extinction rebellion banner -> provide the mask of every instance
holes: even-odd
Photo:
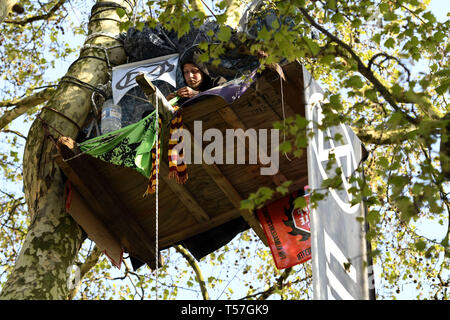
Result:
[[[314,299],[321,300],[350,300],[373,299],[373,277],[373,271],[368,258],[368,245],[366,240],[365,207],[362,201],[354,203],[351,188],[358,187],[357,181],[349,178],[364,179],[363,175],[357,170],[361,165],[364,159],[364,147],[351,128],[343,124],[321,130],[323,117],[322,104],[326,102],[323,91],[307,70],[303,66],[303,78],[305,91],[306,117],[310,122],[308,128],[313,134],[310,138],[307,151],[308,159],[308,183],[311,191],[323,193],[325,198],[319,201],[314,209],[311,209],[311,228],[312,232],[311,241]],[[334,178],[336,174],[340,174],[343,184],[342,188],[324,188],[322,184],[324,180]],[[329,160],[332,156],[337,160],[333,164]]]
[[[275,264],[278,269],[284,269],[307,261],[311,258],[310,219],[308,205],[304,210],[300,209],[294,209],[294,201],[297,197],[304,196],[308,204],[309,197],[300,190],[267,205],[257,211],[257,215],[265,233]]]
[[[112,69],[112,82],[113,100],[115,104],[119,103],[122,97],[132,88],[138,85],[135,80],[136,76],[140,73],[145,73],[150,80],[159,80],[166,81],[174,87],[176,87],[176,72],[178,64],[178,54],[173,54],[171,55],[163,56],[159,57],[127,64],[120,65]]]

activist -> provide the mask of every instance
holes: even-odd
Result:
[[[200,53],[195,52],[192,56],[184,60],[181,65],[181,69],[183,73],[183,79],[186,86],[183,87],[174,92],[169,94],[165,99],[170,100],[176,97],[180,98],[177,102],[178,105],[180,105],[187,100],[193,97],[199,93],[220,85],[227,81],[222,77],[212,78],[205,64],[199,61],[198,57]]]

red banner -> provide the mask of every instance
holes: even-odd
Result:
[[[284,269],[307,261],[311,258],[310,221],[309,206],[304,209],[294,209],[294,200],[299,197],[304,196],[309,205],[309,196],[305,195],[301,191],[297,191],[262,208],[257,211],[258,218],[264,230],[275,264],[278,269]]]

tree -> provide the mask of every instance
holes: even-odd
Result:
[[[1,1],[0,2],[0,22],[2,22],[6,17],[10,11],[13,11],[17,13],[23,13],[24,10],[23,9],[19,4],[16,4],[17,1],[11,0],[3,0]]]
[[[446,299],[448,295],[448,176],[448,140],[449,120],[446,97],[448,93],[448,22],[441,23],[417,0],[370,1],[313,1],[298,0],[294,1],[266,1],[260,13],[274,12],[278,18],[270,28],[263,27],[248,48],[253,54],[263,49],[267,54],[262,65],[298,59],[310,70],[328,92],[328,103],[324,104],[325,126],[343,122],[350,123],[371,154],[365,168],[367,183],[354,192],[357,199],[364,197],[369,208],[367,219],[371,228],[369,233],[383,288],[397,290],[406,282],[418,287],[417,297]],[[10,150],[2,151],[5,180],[19,182],[22,176],[17,143],[25,135],[9,128],[8,123],[25,112],[25,119],[35,119],[38,112],[43,111],[33,124],[27,136],[23,165],[26,205],[23,198],[2,189],[2,223],[6,228],[2,245],[8,247],[1,263],[9,267],[17,254],[14,269],[3,268],[1,298],[27,298],[60,299],[76,295],[67,285],[67,269],[79,259],[86,260],[81,269],[86,281],[79,295],[87,297],[106,297],[100,286],[114,287],[105,278],[114,279],[103,260],[92,266],[99,254],[94,248],[81,248],[84,239],[80,228],[64,213],[61,175],[49,158],[53,147],[50,137],[62,134],[75,137],[90,109],[92,90],[107,81],[108,63],[124,63],[123,52],[114,36],[120,32],[119,22],[110,20],[91,21],[84,45],[65,77],[46,81],[41,75],[58,60],[79,51],[65,42],[64,35],[68,31],[83,35],[82,23],[72,27],[67,21],[71,3],[53,0],[45,4],[30,2],[24,4],[26,15],[19,18],[14,12],[3,21],[0,41],[4,44],[1,50],[4,101],[0,102],[0,129]],[[264,264],[243,264],[225,280],[217,276],[203,277],[196,275],[203,289],[214,290],[238,277],[249,276],[245,286],[248,298],[265,298],[275,293],[284,298],[308,298],[311,275],[309,264],[280,272],[275,270],[268,251],[259,247],[258,256]],[[190,20],[201,26],[207,16],[199,1],[190,1],[190,7],[181,1],[166,1],[152,7],[151,15],[139,20],[158,21],[183,33],[188,30]],[[177,296],[183,283],[191,289],[196,278],[186,269],[169,263],[181,256],[166,253],[169,261],[159,275],[166,285],[160,295],[167,298]],[[219,58],[231,35],[224,24],[231,21],[240,1],[215,1],[215,19],[223,25],[218,39],[223,44],[203,46],[212,58]],[[224,248],[206,258],[202,265],[224,266],[224,257],[238,261],[257,258],[243,248],[256,245],[251,233],[244,233],[236,240],[239,246]],[[91,14],[91,20],[100,17],[122,21],[122,27],[132,26],[134,10],[127,1],[115,1],[118,7],[109,7],[111,2],[98,1]],[[152,291],[153,278],[127,269],[123,277],[130,280],[135,291],[127,296],[148,297]],[[447,227],[444,237],[431,239],[418,233],[414,222],[425,219]],[[286,119],[286,124],[278,123],[274,125],[297,137],[306,135],[304,129],[293,119]],[[282,149],[296,157],[304,146],[286,143]],[[264,193],[268,198],[277,191],[262,187],[249,201]],[[391,297],[389,291],[378,289],[378,297]],[[46,50],[41,50],[44,36],[49,39]],[[97,290],[90,290],[87,281],[98,284]],[[20,254],[15,253],[25,235]],[[94,55],[100,59],[82,58]],[[417,70],[422,61],[428,63]],[[60,114],[68,116],[73,123]]]
[[[12,273],[2,290],[2,297],[10,299],[23,299],[27,298],[46,299],[58,299],[67,296],[67,268],[72,265],[83,240],[81,230],[71,218],[64,213],[63,187],[61,173],[49,158],[55,145],[51,135],[57,133],[76,138],[79,126],[83,124],[90,109],[91,88],[95,88],[107,81],[107,69],[110,62],[118,64],[124,62],[124,52],[114,52],[117,46],[117,40],[108,36],[108,32],[116,35],[119,30],[118,23],[107,19],[117,18],[116,7],[109,2],[98,2],[92,12],[92,16],[100,15],[102,20],[91,20],[87,38],[77,64],[73,64],[46,105],[45,110],[31,128],[26,141],[34,141],[26,144],[24,156],[24,172],[25,192],[31,221],[28,233]],[[82,59],[89,54],[103,59],[104,63],[98,63],[97,59]],[[123,6],[128,4],[118,1],[113,4]],[[105,54],[110,55],[109,59]]]

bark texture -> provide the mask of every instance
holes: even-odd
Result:
[[[79,129],[84,123],[91,108],[91,100],[92,90],[86,87],[96,87],[109,81],[108,62],[93,58],[84,58],[74,63],[50,100],[39,116],[44,120],[37,119],[31,127],[25,148],[23,164],[24,170],[24,185],[28,208],[31,219],[31,224],[15,266],[0,294],[0,299],[66,299],[69,293],[67,268],[73,264],[83,240],[81,229],[65,211],[63,178],[59,169],[52,159],[55,149],[54,144],[47,134],[52,134],[56,139],[61,134],[75,139]],[[132,11],[127,1],[98,1],[93,9],[88,28],[88,36],[79,57],[94,56],[105,59],[105,48],[109,56],[109,61],[117,64],[126,62],[123,48],[115,48],[121,43],[113,37],[119,34],[119,20],[114,3],[125,8],[128,12]],[[77,79],[87,84],[82,86],[72,79]],[[71,119],[77,126],[58,113],[60,113]],[[48,131],[44,130],[43,124],[48,124]]]
[[[31,108],[43,103],[49,100],[55,91],[53,88],[48,88],[37,93],[18,100],[9,101],[5,103],[0,103],[0,106],[14,106],[14,108],[10,110],[4,112],[4,113],[0,119],[0,130],[2,129],[12,121],[26,112]]]
[[[15,0],[0,0],[0,23],[4,21],[11,9],[17,1]]]

